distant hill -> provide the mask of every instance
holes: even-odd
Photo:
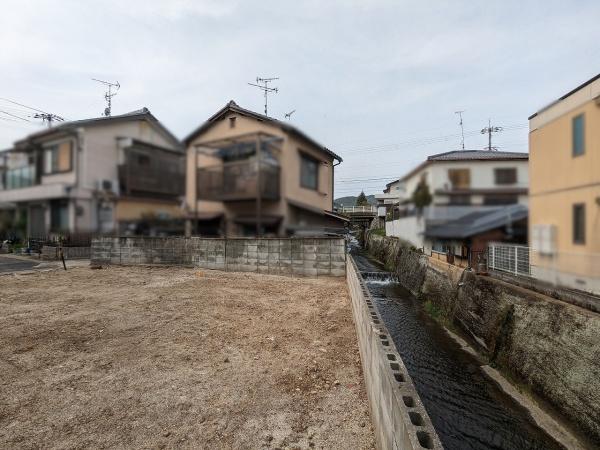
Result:
[[[344,196],[346,197],[341,197],[334,200],[334,204],[337,206],[355,206],[356,202],[357,196]],[[369,195],[368,194],[367,199],[371,205],[376,205],[376,201],[374,195]]]

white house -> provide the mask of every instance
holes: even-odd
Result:
[[[398,180],[388,183],[383,193],[376,196],[380,206],[385,207],[387,213],[386,234],[401,237],[417,247],[431,248],[436,246],[435,239],[427,239],[426,228],[460,219],[468,214],[489,210],[491,212],[507,205],[521,204],[526,206],[528,199],[528,153],[473,150],[454,151],[433,155]],[[419,212],[412,201],[413,194],[420,183],[424,183],[431,194],[431,203]]]

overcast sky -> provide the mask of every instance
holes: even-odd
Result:
[[[600,72],[600,1],[398,1],[187,1],[183,0],[53,1],[3,0],[0,18],[0,97],[73,119],[99,116],[104,109],[103,88],[89,78],[118,80],[122,87],[114,99],[113,115],[146,106],[181,139],[232,98],[241,106],[261,112],[264,100],[259,90],[247,85],[258,76],[278,78],[279,93],[270,97],[270,115],[280,119],[293,109],[292,122],[345,159],[336,170],[336,196],[381,191],[385,182],[398,177],[431,154],[453,150],[460,147],[460,129],[455,111],[463,109],[467,149],[481,149],[487,141],[479,132],[489,121],[506,129],[494,137],[493,144],[506,151],[527,151],[527,117],[541,107]],[[6,114],[24,115],[33,112],[0,99],[0,148],[9,147],[14,140],[41,127]]]

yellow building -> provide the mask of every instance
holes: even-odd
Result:
[[[531,258],[533,275],[559,284],[600,294],[600,78],[599,74],[529,117],[530,181],[530,243],[534,251]]]

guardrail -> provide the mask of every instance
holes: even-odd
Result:
[[[368,205],[370,206],[344,206],[340,208],[337,209],[338,212],[345,213],[376,213],[377,211],[377,206],[373,205]]]

